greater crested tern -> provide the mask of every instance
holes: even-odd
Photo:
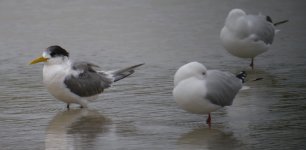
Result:
[[[40,62],[44,62],[43,73],[43,83],[51,94],[57,99],[66,103],[68,110],[70,104],[74,103],[78,104],[82,107],[87,107],[87,103],[98,98],[98,95],[102,93],[105,89],[110,87],[113,83],[122,79],[134,73],[134,69],[144,64],[140,64],[132,66],[126,68],[113,71],[99,71],[95,70],[100,67],[92,63],[86,62],[74,62],[69,59],[69,54],[66,50],[59,46],[55,45],[56,46],[51,46],[44,50],[41,57],[39,57],[30,62],[30,64],[35,64]]]
[[[289,21],[287,20],[281,21],[273,24],[271,17],[262,15],[247,15],[243,10],[239,9],[232,9],[229,13],[225,21],[225,24],[220,33],[220,37],[223,47],[231,54],[238,57],[245,58],[251,58],[251,62],[250,66],[254,69],[254,58],[258,55],[262,53],[267,51],[272,43],[276,32],[275,26]]]
[[[233,100],[241,88],[244,81],[246,77],[246,73],[247,72],[243,71],[236,76],[234,74],[217,70],[207,70],[205,66],[198,62],[191,62],[180,67],[176,72],[174,76],[174,86],[173,93],[174,99],[179,106],[183,109],[189,112],[197,114],[208,114],[207,123],[210,128],[211,124],[211,117],[210,113],[225,106],[232,105]]]

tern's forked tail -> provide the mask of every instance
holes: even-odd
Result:
[[[135,70],[134,69],[140,66],[144,65],[144,63],[136,65],[135,65],[122,69],[117,70],[112,72],[111,74],[112,74],[114,78],[114,82],[118,81],[126,77],[127,77],[135,72]]]

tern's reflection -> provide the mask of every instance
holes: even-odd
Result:
[[[46,132],[45,147],[47,149],[75,149],[75,147],[81,148],[83,146],[93,145],[94,142],[99,134],[104,134],[102,133],[108,132],[111,121],[100,114],[97,111],[85,109],[71,109],[59,113],[50,121]]]
[[[210,150],[227,149],[240,149],[241,145],[237,139],[235,139],[232,133],[226,133],[221,131],[217,129],[210,129],[206,127],[202,127],[200,128],[196,128],[187,133],[183,134],[177,141],[178,144],[180,148],[187,149],[206,149]]]

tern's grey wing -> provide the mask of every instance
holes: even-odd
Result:
[[[73,75],[70,75],[65,78],[64,82],[68,89],[75,94],[81,97],[87,97],[99,94],[106,88],[110,87],[113,81],[109,78],[107,74],[102,73],[98,73],[92,68],[94,67],[98,67],[95,65],[90,63],[82,62],[77,62],[72,65],[72,69],[78,71],[76,72],[80,72],[77,76]]]
[[[272,44],[275,32],[275,30],[274,26],[271,22],[267,21],[266,17],[264,16],[246,15],[245,18],[247,22],[248,27],[250,36],[253,36],[254,40],[258,41],[262,41],[266,43],[267,44]]]
[[[223,107],[224,106],[228,106],[232,104],[233,100],[238,92],[241,88],[242,86],[242,82],[232,74],[231,73],[215,70],[208,70],[207,73],[206,79],[206,83],[207,93],[205,98],[206,98],[212,102],[212,103]]]
[[[99,66],[88,62],[84,62],[84,61],[82,62],[74,62],[72,65],[72,69],[82,71],[84,71],[97,72],[93,69],[95,68],[99,68]]]

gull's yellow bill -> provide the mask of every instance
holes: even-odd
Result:
[[[44,57],[40,56],[42,57],[39,57],[31,61],[29,64],[35,64],[41,62],[45,62],[49,59]]]

